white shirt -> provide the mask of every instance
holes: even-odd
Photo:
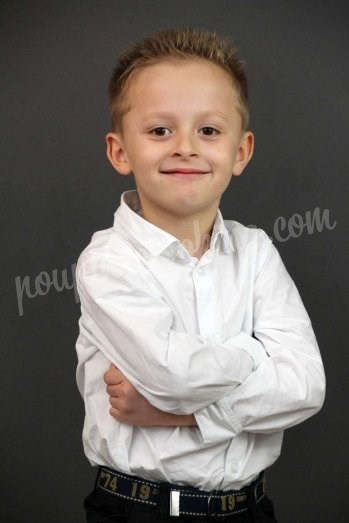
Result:
[[[77,383],[85,402],[86,414],[83,435],[85,453],[92,465],[106,465],[132,475],[194,486],[205,490],[241,488],[274,462],[280,453],[284,429],[302,422],[321,408],[325,392],[325,378],[320,353],[310,320],[296,287],[271,240],[263,230],[248,228],[236,221],[224,221],[218,210],[211,238],[210,247],[199,260],[191,256],[175,237],[143,219],[136,191],[128,191],[122,195],[112,228],[94,233],[90,243],[80,256],[77,266],[77,286],[81,302],[80,332],[76,346],[78,358]],[[179,414],[194,414],[198,427],[140,427],[118,422],[109,413],[110,406],[103,377],[112,361],[147,400],[161,410]]]

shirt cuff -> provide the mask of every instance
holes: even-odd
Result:
[[[210,446],[226,440],[230,440],[238,435],[242,430],[241,424],[230,407],[228,397],[228,396],[195,412],[194,415],[204,443],[205,445]]]

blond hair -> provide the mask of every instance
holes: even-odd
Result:
[[[122,132],[122,118],[130,109],[130,101],[127,96],[130,86],[135,75],[141,68],[166,60],[172,60],[205,59],[217,65],[229,74],[237,94],[238,104],[237,108],[241,114],[243,131],[247,129],[249,120],[248,91],[245,62],[240,59],[237,54],[237,48],[232,46],[229,39],[220,37],[216,33],[201,29],[189,27],[182,28],[170,28],[161,30],[150,36],[138,42],[134,43],[120,54],[117,66],[114,69],[109,84],[109,104],[112,129],[116,132]]]

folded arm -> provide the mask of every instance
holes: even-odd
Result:
[[[325,391],[325,375],[316,339],[307,313],[294,283],[286,269],[277,250],[268,238],[269,248],[263,265],[255,281],[254,294],[254,335],[263,348],[268,357],[262,357],[256,370],[247,377],[241,385],[221,398],[202,408],[194,411],[195,423],[199,426],[204,442],[208,444],[232,438],[242,431],[267,433],[286,429],[303,421],[318,411],[323,403]],[[148,420],[160,425],[194,425],[193,417],[177,417],[168,418],[157,413],[157,417],[151,417],[149,412]],[[113,379],[113,369],[106,374],[106,382]],[[107,389],[113,401],[113,389]],[[112,409],[111,414],[117,417],[116,412]]]
[[[155,407],[143,396],[142,396],[132,384],[122,373],[118,368],[111,364],[109,369],[104,375],[104,380],[106,384],[106,391],[109,396],[109,402],[111,406],[109,412],[118,421],[132,425],[141,426],[196,426],[196,421],[194,415],[178,415],[163,411]]]
[[[275,246],[269,239],[264,238],[269,246],[268,252],[262,267],[256,278],[254,289],[254,335],[269,356],[262,361],[256,370],[246,378],[240,386],[212,404],[195,412],[196,420],[206,442],[210,442],[234,437],[243,431],[267,433],[279,431],[298,424],[318,412],[323,404],[325,393],[325,374],[316,338],[310,320],[294,282],[289,275]],[[221,428],[217,432],[217,424]]]
[[[223,343],[198,335],[185,332],[179,332],[173,329],[174,318],[171,308],[163,298],[159,290],[144,276],[140,276],[136,271],[125,270],[105,259],[92,255],[80,259],[77,268],[77,284],[81,302],[82,316],[80,320],[80,328],[82,335],[110,361],[116,365],[141,394],[154,406],[163,411],[178,414],[191,414],[232,392],[236,386],[243,382],[255,367],[255,361],[266,356],[261,345],[252,337],[242,332]]]

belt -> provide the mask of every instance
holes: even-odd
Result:
[[[167,491],[169,496],[169,507],[168,512],[170,516],[184,516],[207,517],[214,519],[222,520],[224,516],[230,516],[247,511],[251,503],[257,503],[265,496],[265,476],[263,471],[250,485],[239,490],[214,490],[210,492],[187,486],[150,481],[142,478],[125,474],[100,465],[96,481],[96,488],[118,497],[147,505],[157,506],[160,498],[160,492]]]

